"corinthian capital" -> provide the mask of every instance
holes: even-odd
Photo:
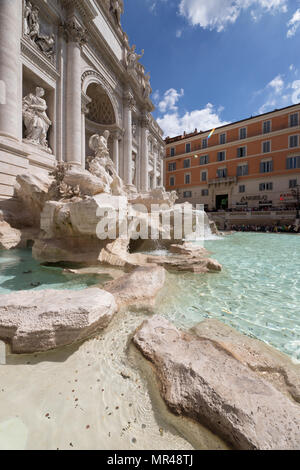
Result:
[[[140,119],[140,124],[142,128],[148,128],[150,123],[150,118],[149,113],[145,113],[147,112],[143,113]]]
[[[72,18],[62,25],[62,29],[67,41],[71,42],[75,42],[81,45],[85,44],[87,41],[87,30],[74,18]]]
[[[134,99],[133,94],[131,92],[127,92],[124,97],[124,104],[125,106],[130,108],[131,110],[135,107],[136,103]]]

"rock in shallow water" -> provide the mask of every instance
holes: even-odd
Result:
[[[167,404],[174,413],[187,416],[205,425],[237,449],[300,449],[300,406],[277,389],[270,383],[237,358],[217,340],[182,332],[166,320],[156,315],[143,323],[133,338],[134,343],[143,354],[154,366],[160,383],[161,393]]]
[[[53,290],[35,291],[22,291],[0,296],[0,339],[10,341],[13,353],[29,353],[45,351],[76,342],[87,338],[99,330],[107,327],[117,310],[117,306],[113,295],[98,288],[91,288],[79,291],[57,291]]]

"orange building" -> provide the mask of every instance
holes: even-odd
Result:
[[[210,131],[193,133],[166,139],[166,146],[165,171],[166,179],[165,184],[168,191],[177,190],[179,197],[179,202],[190,202],[194,204],[204,204],[207,210],[246,208],[295,208],[297,204],[297,187],[300,183],[300,104],[298,104],[217,128],[212,137],[208,139]]]

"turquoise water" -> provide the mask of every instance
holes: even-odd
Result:
[[[300,361],[300,237],[291,235],[244,233],[238,233],[233,235],[205,242],[205,247],[212,252],[212,256],[223,265],[223,273],[202,275],[192,274],[168,274],[166,285],[160,294],[155,312],[167,317],[179,326],[190,327],[207,318],[215,318],[221,320],[248,335],[263,340]],[[18,290],[65,289],[81,289],[107,281],[109,277],[104,276],[63,274],[63,269],[58,267],[42,266],[32,259],[30,250],[0,251],[0,295]]]
[[[210,256],[219,261],[223,266],[223,273],[217,274],[197,275],[193,274],[177,275],[169,275],[167,285],[158,301],[159,313],[163,314],[181,326],[192,326],[206,318],[216,318],[232,326],[245,334],[263,340],[296,359],[300,361],[300,237],[291,235],[244,233],[238,233],[221,239],[206,242],[205,247],[214,254]]]
[[[32,258],[31,250],[15,250],[11,251],[0,251],[0,294],[7,294],[14,291],[23,290],[61,289],[66,289],[79,290],[99,283],[104,280],[108,280],[111,278],[104,279],[98,276],[89,275],[63,274],[63,268],[51,266],[42,266]]]

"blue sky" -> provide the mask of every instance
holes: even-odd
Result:
[[[172,136],[180,134],[184,131],[207,130],[213,127],[300,102],[300,0],[124,0],[125,10],[122,20],[123,29],[127,32],[131,44],[136,44],[138,51],[145,48],[145,54],[141,61],[145,67],[151,74],[152,98],[157,107],[154,115],[165,132],[165,136]]]

